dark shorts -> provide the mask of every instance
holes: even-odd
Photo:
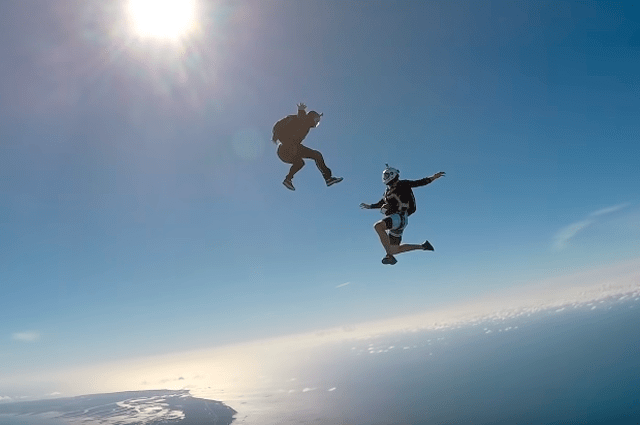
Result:
[[[397,246],[401,244],[402,237],[401,236],[397,237],[398,236],[389,235],[389,240],[391,245]]]

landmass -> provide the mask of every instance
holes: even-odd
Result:
[[[146,424],[159,424],[174,425],[184,424],[197,425],[201,424],[224,425],[231,424],[237,412],[222,402],[192,397],[189,390],[144,390],[78,396],[74,397],[7,403],[0,404],[0,423],[17,424],[127,424],[131,425]]]

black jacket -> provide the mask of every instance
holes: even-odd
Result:
[[[411,216],[416,210],[416,203],[412,188],[415,187],[425,186],[434,180],[430,177],[426,177],[418,180],[399,180],[394,184],[387,186],[383,198],[376,203],[371,205],[372,208],[380,208],[385,205],[387,206],[387,215],[404,212]]]
[[[277,122],[273,128],[272,140],[275,144],[278,140],[284,144],[301,144],[311,128],[314,127],[315,123],[309,119],[305,110],[298,110],[298,115],[289,115]]]

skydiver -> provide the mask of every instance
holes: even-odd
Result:
[[[305,165],[304,159],[310,159],[314,160],[324,179],[328,187],[343,180],[343,177],[333,177],[331,171],[326,165],[322,155],[319,151],[311,149],[303,145],[302,142],[307,135],[310,129],[318,126],[320,122],[322,115],[315,111],[306,112],[306,105],[299,102],[297,115],[289,115],[276,123],[273,128],[273,132],[272,141],[278,145],[277,152],[278,157],[285,163],[291,164],[290,170],[283,182],[284,186],[293,191],[295,189],[292,183],[293,176]]]
[[[360,203],[360,207],[364,209],[375,209],[380,208],[385,217],[373,225],[386,252],[386,256],[382,259],[382,263],[393,265],[398,262],[393,255],[415,250],[435,250],[428,240],[421,244],[401,244],[402,234],[408,223],[408,217],[416,211],[415,199],[412,188],[426,185],[445,175],[445,172],[439,172],[429,177],[417,180],[399,180],[399,170],[391,167],[387,164],[382,175],[383,183],[387,185],[383,198],[375,204]]]

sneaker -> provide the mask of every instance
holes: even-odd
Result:
[[[325,180],[326,181],[326,185],[329,186],[333,185],[333,184],[341,182],[344,179],[341,177],[333,177],[333,176]]]
[[[434,251],[434,247],[428,242],[430,241],[426,241],[422,244],[423,250],[425,250]]]
[[[283,185],[287,188],[293,191],[295,191],[295,188],[292,183],[291,180],[287,179],[286,178],[283,182]]]
[[[397,263],[397,260],[391,255],[387,255],[382,259],[382,263],[385,264],[393,265]]]

